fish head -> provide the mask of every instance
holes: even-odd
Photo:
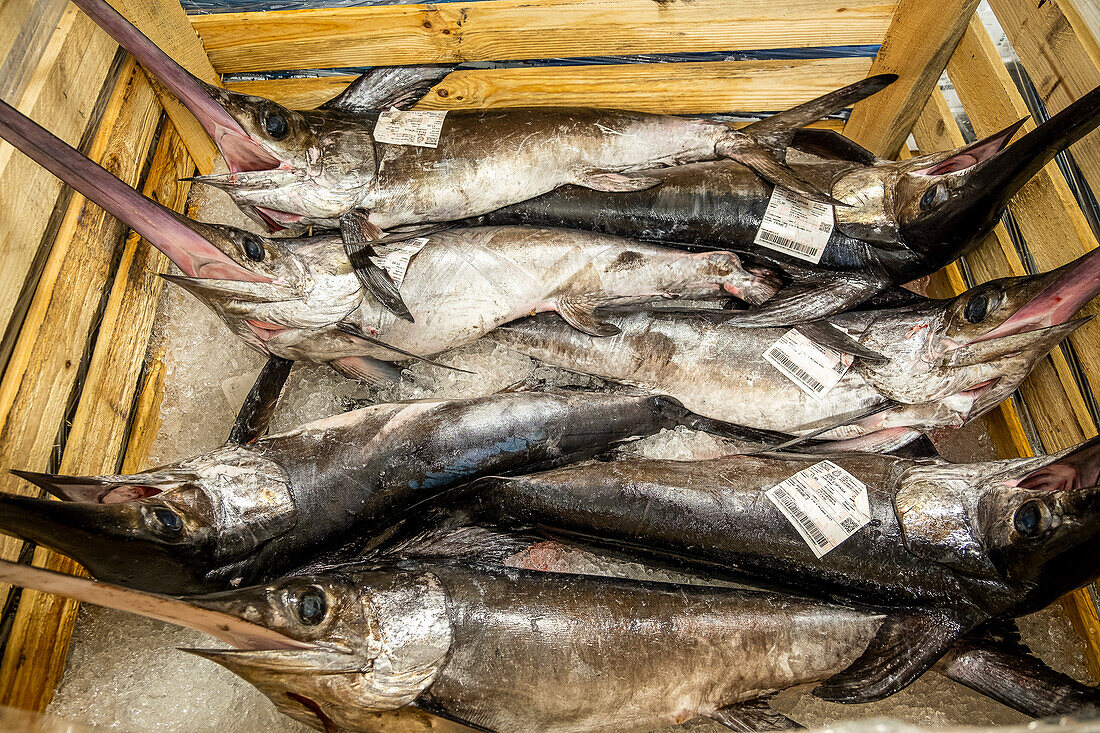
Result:
[[[955,298],[875,313],[860,341],[889,357],[885,364],[857,363],[855,368],[874,386],[889,398],[907,405],[953,398],[966,398],[968,405],[960,419],[971,419],[996,405],[1014,391],[1042,357],[1090,318],[1072,319],[1077,311],[1100,292],[1100,252],[1093,251],[1054,271],[1040,275],[998,279],[973,288]]]
[[[335,220],[357,205],[377,173],[373,138],[364,117],[336,111],[293,111],[270,100],[218,89],[219,102],[234,120],[250,145],[263,151],[275,165],[258,165],[247,154],[239,155],[227,142],[216,141],[228,167],[228,172],[198,176],[192,180],[224,190],[243,211],[272,232],[287,230],[301,232],[309,221]]]
[[[293,528],[297,515],[286,474],[276,463],[248,448],[228,447],[196,458],[140,474],[107,476],[64,476],[25,472],[15,472],[62,501],[0,493],[0,531],[46,546],[79,561],[94,577],[135,588],[157,592],[199,592],[225,587],[249,574],[256,549]]]
[[[266,694],[285,713],[312,726],[327,721],[338,729],[365,730],[364,719],[379,712],[395,710],[413,702],[439,676],[453,641],[444,590],[437,576],[428,572],[373,569],[344,575],[336,573],[287,579],[264,586],[187,599],[199,605],[246,620],[298,640],[317,644],[312,650],[191,650],[232,670]]]
[[[958,257],[992,230],[1011,198],[1056,155],[1100,125],[1100,89],[1092,90],[1009,146],[1009,142],[1027,120],[1021,120],[984,139],[950,151],[929,154],[898,162],[884,162],[840,176],[833,184],[832,196],[849,206],[836,208],[837,228],[849,236],[914,251],[927,259],[928,273]]]
[[[1067,592],[1095,580],[1100,573],[1100,487],[1096,486],[1100,469],[1100,440],[1095,438],[1079,446],[1047,456],[970,464],[930,463],[914,467],[903,476],[895,504],[906,545],[915,555],[950,567],[971,576],[994,581],[1009,589],[1004,602],[1013,608],[1012,615],[1042,608]]]

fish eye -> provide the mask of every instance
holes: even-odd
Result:
[[[246,255],[252,260],[258,262],[262,262],[265,257],[265,248],[258,238],[254,237],[247,237],[244,241],[243,247]]]
[[[987,295],[983,294],[978,294],[969,299],[965,306],[963,314],[966,320],[972,323],[977,324],[983,321],[989,312],[989,299]]]
[[[1048,528],[1051,522],[1050,511],[1042,501],[1034,499],[1024,502],[1016,511],[1013,518],[1013,526],[1018,533],[1025,537],[1031,537],[1037,535]]]
[[[282,139],[289,133],[289,126],[287,121],[284,116],[277,112],[270,112],[265,117],[263,123],[265,132],[273,139]]]
[[[295,602],[296,615],[301,622],[306,625],[316,625],[322,622],[326,617],[328,608],[327,600],[323,591],[314,587],[303,591],[297,598]]]
[[[926,190],[920,200],[920,210],[926,211],[944,202],[947,198],[947,187],[942,183],[938,183],[934,186]]]
[[[158,507],[152,511],[157,520],[163,528],[171,532],[180,532],[183,527],[183,522],[179,515],[167,508]]]

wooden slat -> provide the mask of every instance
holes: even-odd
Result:
[[[1097,52],[1093,37],[1079,35],[1056,0],[1049,0],[1044,3],[1028,3],[1017,0],[991,0],[991,6],[1036,88],[1051,114],[1058,112],[1088,92],[1100,86],[1100,60],[1092,55]],[[1094,191],[1100,192],[1100,131],[1095,131],[1070,148],[1084,176]]]
[[[63,16],[27,85],[22,97],[13,105],[70,144],[76,145],[87,127],[89,118],[118,47],[73,6]],[[0,270],[0,332],[6,328],[15,311],[19,296],[38,257],[42,233],[51,215],[62,185],[59,180],[6,143],[0,142],[0,237],[4,250],[4,265]]]
[[[900,79],[885,90],[855,105],[845,131],[847,136],[883,157],[894,158],[906,140],[913,125],[926,103],[976,8],[980,0],[945,0],[938,2],[923,0],[902,0],[872,68],[871,73],[896,73]]]
[[[1087,49],[1095,64],[1100,65],[1100,6],[1092,0],[1060,0],[1060,6],[1077,35]]]
[[[1017,222],[1033,259],[1040,271],[1048,271],[1078,257],[1097,246],[1096,239],[1056,165],[1052,162],[1036,175],[1010,202],[1009,208]],[[978,136],[988,135],[1027,115],[1027,110],[984,27],[976,18],[971,22],[947,70]],[[1079,355],[1084,373],[1092,385],[1100,385],[1100,323],[1089,323],[1069,338]],[[1059,362],[1057,353],[1055,361],[1067,395],[1078,394],[1068,365]],[[1100,314],[1100,304],[1094,302],[1082,309],[1081,315]],[[1093,422],[1087,414],[1078,416],[1083,430],[1088,434]],[[1034,130],[1034,123],[1028,122],[1022,131]]]
[[[694,0],[680,3],[644,0],[484,0],[468,2],[190,16],[217,71],[222,73],[248,71],[469,61],[809,47],[879,43],[883,38],[897,3],[881,0],[753,0]]]
[[[73,197],[61,226],[0,387],[0,491],[36,495],[38,490],[8,473],[10,467],[39,471],[46,470],[102,301],[121,252],[126,227],[79,195]],[[132,61],[128,61],[88,155],[132,186],[137,184],[162,109],[148,81]],[[0,539],[0,557],[14,560],[21,542],[5,536]]]
[[[415,106],[419,109],[449,109],[534,106],[585,106],[665,113],[774,112],[798,104],[865,77],[872,63],[870,58],[840,58],[832,59],[785,61],[741,61],[663,64],[630,64],[458,71],[447,76]],[[229,89],[270,98],[296,109],[310,109],[338,94],[355,76],[235,82],[228,85]]]
[[[62,473],[95,474],[116,471],[124,450],[137,388],[163,284],[159,274],[167,271],[168,259],[131,231],[108,301],[87,375],[60,463]],[[44,710],[62,677],[78,603],[52,594],[23,591],[0,672],[0,702],[21,709]],[[194,168],[181,138],[168,121],[156,152],[144,192],[177,211],[185,206],[189,183],[178,179],[193,174]],[[159,408],[159,397],[143,390],[135,405],[134,428],[144,433]],[[37,547],[33,564],[62,572],[75,573],[82,569],[76,562]],[[140,465],[147,459],[150,440],[131,437],[123,464]]]
[[[67,0],[29,0],[25,2],[10,2],[0,3],[0,98],[8,100],[20,99],[68,4]]]
[[[114,7],[172,58],[193,74],[211,84],[220,85],[220,78],[213,68],[200,40],[192,27],[178,0],[109,0]],[[157,84],[156,89],[159,99],[185,142],[190,156],[202,173],[209,173],[220,156],[215,145],[193,115],[171,94]]]

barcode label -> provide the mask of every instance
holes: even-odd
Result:
[[[400,287],[407,272],[411,259],[422,250],[429,240],[422,237],[395,244],[384,248],[381,253],[371,258],[372,262],[385,270],[390,276],[396,286]]]
[[[806,393],[814,397],[821,397],[834,387],[843,377],[854,361],[853,356],[819,345],[792,328],[764,352],[763,357]]]
[[[812,201],[785,189],[775,186],[755,239],[755,243],[770,249],[788,254],[799,259],[818,264],[834,228],[833,206]]]
[[[865,485],[845,470],[830,461],[823,461],[799,472],[768,490],[765,494],[793,526],[815,555],[819,559],[851,536],[870,521],[869,502]]]
[[[373,131],[373,137],[376,142],[437,148],[446,111],[418,110],[403,111],[392,108],[381,113]]]

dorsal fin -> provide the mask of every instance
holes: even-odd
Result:
[[[361,75],[337,96],[320,106],[319,109],[331,109],[352,112],[363,112],[383,110],[391,108],[406,109],[419,100],[437,83],[455,69],[456,65],[439,64],[435,65],[383,66],[372,68]]]

